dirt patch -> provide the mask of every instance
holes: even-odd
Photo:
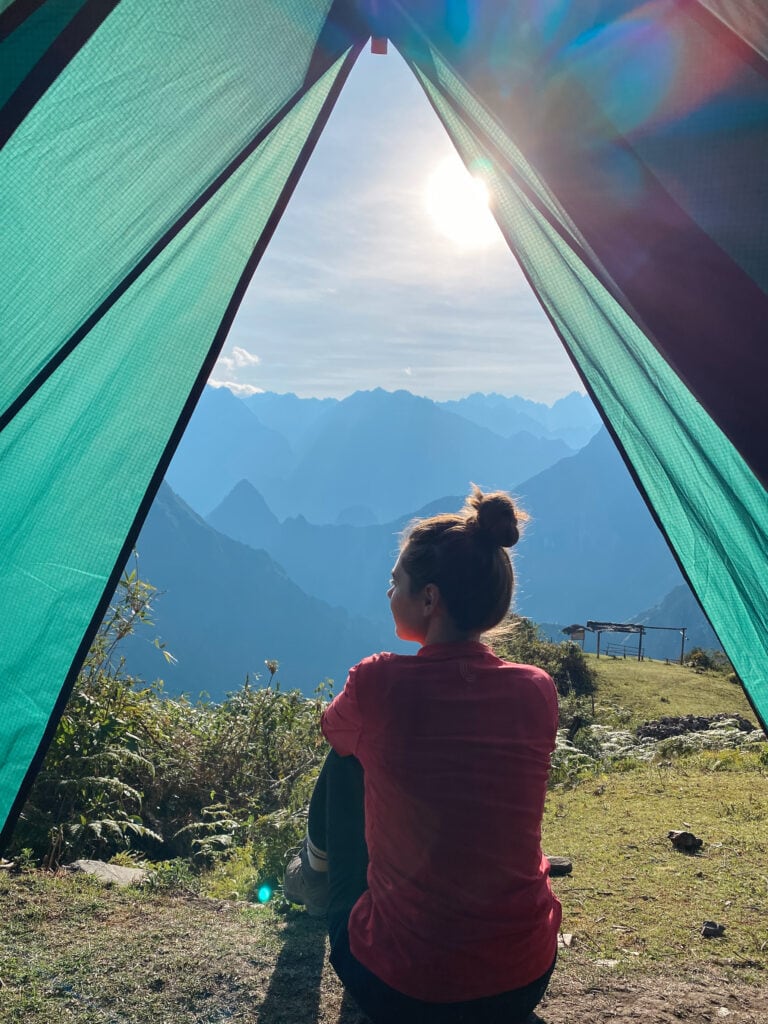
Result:
[[[650,1024],[677,1024],[681,1021],[703,1024],[723,1022],[730,1024],[765,1024],[768,1020],[768,989],[745,985],[714,972],[702,972],[694,977],[671,978],[652,974],[633,979],[605,977],[584,981],[577,975],[555,976],[547,997],[538,1010],[538,1017],[542,1024],[573,1024],[578,1021],[599,1024],[646,1021]]]
[[[768,1024],[768,985],[750,985],[740,981],[730,969],[703,968],[675,977],[653,972],[622,976],[612,967],[599,968],[589,957],[570,954],[555,974],[548,993],[530,1024],[618,1024],[645,1021],[649,1024],[710,1024]],[[367,1024],[368,1020],[344,992],[327,961],[327,947],[321,926],[300,916],[286,925],[283,946],[270,982],[270,990],[259,1011],[258,1024]],[[307,994],[315,992],[318,998],[307,1001]]]

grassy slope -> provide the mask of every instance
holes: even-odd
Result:
[[[618,960],[617,969],[627,971],[661,966],[675,970],[705,962],[741,968],[755,981],[768,966],[768,767],[755,752],[702,753],[669,764],[640,766],[624,774],[613,773],[584,781],[574,789],[551,792],[543,828],[545,850],[573,858],[573,876],[553,882],[564,907],[563,930],[574,934],[574,944],[602,959]],[[598,720],[610,723],[620,717],[631,726],[666,715],[737,713],[756,721],[741,688],[717,673],[701,674],[677,665],[587,656],[599,675],[595,706]],[[689,829],[705,840],[701,853],[693,857],[675,852],[666,835],[671,829]],[[726,924],[726,935],[720,940],[704,940],[699,933],[706,918]]]
[[[574,947],[561,951],[560,966],[543,1017],[552,1024],[580,1019],[612,1021],[622,1000],[630,1008],[674,982],[676,1005],[662,994],[648,1012],[655,1021],[678,1019],[686,998],[723,1000],[730,989],[736,1007],[758,1007],[743,1017],[734,1009],[731,1021],[757,1021],[765,1011],[765,981],[768,962],[768,769],[757,755],[734,752],[699,754],[667,766],[642,766],[625,773],[587,779],[572,789],[551,792],[543,828],[546,851],[573,857],[574,875],[553,882],[564,906],[563,932],[574,933]],[[1,872],[0,877],[0,1022],[48,1023],[51,1019],[89,1024],[154,1021],[172,1024],[225,1020],[279,1024],[358,1024],[362,1019],[344,997],[327,964],[323,931],[300,911],[283,916],[275,908],[138,891],[105,890],[88,878]],[[632,711],[633,722],[671,714],[748,711],[740,691],[727,681],[664,665],[600,659],[597,707],[611,717],[618,706]],[[673,852],[666,831],[689,826],[706,840],[701,854],[693,858]],[[711,918],[727,925],[725,938],[707,941],[699,936],[702,920]],[[598,1012],[595,1001],[605,998],[606,1010]],[[710,1019],[691,1009],[689,1019]]]
[[[266,1024],[291,1024],[338,1019],[343,995],[326,962],[326,938],[320,925],[297,912],[286,919],[265,908],[224,901],[106,888],[87,876],[48,876],[35,872],[16,877],[0,877],[0,903],[3,923],[0,928],[0,1022],[32,1024],[75,1020],[80,1024],[126,1024],[132,1022],[187,1024],[204,1021],[262,1021]],[[316,1012],[321,1000],[328,1016]],[[347,1024],[357,1020],[357,1015],[346,1015]]]
[[[757,725],[755,716],[740,685],[729,682],[726,676],[716,673],[698,673],[686,667],[654,661],[625,660],[587,655],[587,659],[598,674],[597,708],[609,719],[611,709],[625,709],[631,713],[630,727],[666,715],[678,716],[690,714],[713,715],[721,712],[741,714]]]
[[[562,931],[573,933],[575,945],[599,958],[618,959],[617,969],[630,971],[663,966],[668,972],[707,962],[741,968],[756,981],[768,964],[768,768],[760,766],[756,752],[748,755],[733,751],[723,754],[704,753],[671,767],[644,766],[624,774],[614,774],[585,781],[573,790],[555,791],[550,795],[543,829],[545,850],[570,856],[574,863],[573,875],[553,882],[564,909]],[[705,840],[701,853],[693,857],[675,851],[667,837],[667,831],[688,828]],[[699,935],[704,919],[726,924],[725,937],[709,941]]]

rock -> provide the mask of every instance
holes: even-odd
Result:
[[[571,860],[565,857],[551,856],[547,856],[550,866],[550,877],[561,877],[570,874],[573,868]]]
[[[667,834],[675,849],[681,852],[693,854],[699,851],[703,845],[703,840],[695,836],[692,832],[671,830]]]
[[[98,860],[81,859],[66,865],[62,865],[62,870],[85,873],[96,877],[105,884],[114,884],[122,887],[141,884],[146,880],[148,872],[140,868],[123,867]]]
[[[558,933],[558,948],[571,948],[575,942],[574,935],[571,933]]]
[[[701,933],[704,938],[723,937],[725,930],[725,925],[712,921],[704,921]]]

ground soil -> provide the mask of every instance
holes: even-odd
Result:
[[[768,984],[747,984],[739,980],[733,965],[699,968],[677,977],[665,972],[635,973],[630,976],[618,974],[615,967],[602,967],[586,955],[569,950],[562,959],[561,969],[555,972],[548,994],[529,1024],[620,1024],[643,1021],[653,1024],[706,1024],[726,1021],[730,1024],[768,1024]],[[320,942],[324,936],[315,923],[298,917],[286,927],[285,942],[273,975],[268,995],[256,1020],[261,1024],[367,1024],[368,1019],[343,992],[326,961],[322,969],[317,1002],[305,1003],[307,993],[318,987],[308,951],[313,946],[313,933]]]
[[[81,1024],[327,1024],[366,1024],[366,1019],[346,995],[328,962],[328,941],[323,924],[294,909],[274,910],[226,900],[105,888],[83,876],[47,876],[42,872],[0,879],[0,1024],[48,1024],[51,1020]],[[763,963],[727,956],[727,946],[713,946],[707,963],[644,962],[640,959],[604,960],[578,944],[562,950],[550,990],[530,1024],[618,1024],[643,1021],[655,1024],[727,1022],[731,1024],[768,1024],[768,981]]]
[[[577,972],[567,977],[555,978],[548,997],[539,1009],[537,1016],[543,1024],[574,1024],[579,1021],[600,1024],[646,1021],[652,1024],[670,1024],[682,1021],[698,1023],[727,1021],[732,1024],[768,1024],[768,991],[728,980],[724,976],[707,970],[692,977],[680,978],[650,975],[630,980],[606,976],[585,982],[579,979]]]

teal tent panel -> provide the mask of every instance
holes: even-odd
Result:
[[[701,4],[732,29],[739,38],[744,40],[746,44],[764,57],[768,59],[768,9],[763,0],[701,0]]]
[[[42,371],[152,250],[173,230],[216,179],[302,94],[329,3],[253,3],[249,0],[179,0],[170,6],[141,0],[123,0],[55,80],[0,154],[0,179],[5,184],[0,216],[0,320],[4,326],[4,370],[0,378],[0,414]]]
[[[38,389],[0,434],[0,490],[4,496],[0,543],[5,553],[0,571],[0,612],[5,640],[0,651],[0,678],[15,681],[4,693],[4,714],[0,728],[0,820],[6,820],[62,697],[62,680],[71,679],[84,653],[83,642],[95,626],[94,613],[116,585],[115,569],[126,562],[126,537],[133,532],[169,458],[169,442],[194,393],[199,395],[224,337],[220,328],[233,313],[232,296],[253,269],[254,243],[274,224],[274,212],[293,183],[318,120],[328,115],[341,69],[347,70],[352,58],[338,63],[314,86],[108,311],[53,374]]]
[[[737,450],[625,309],[618,289],[612,294],[589,266],[599,265],[584,235],[561,207],[556,196],[480,102],[434,50],[413,69],[470,170],[483,176],[494,195],[496,218],[608,424],[694,590],[741,677],[750,700],[764,722],[768,717],[768,495]]]
[[[634,320],[738,450],[763,485],[768,484],[768,454],[762,380],[765,373],[768,312],[768,250],[763,242],[768,224],[768,178],[760,172],[768,146],[768,63],[725,23],[696,1],[637,5],[626,0],[602,0],[588,4],[525,4],[525,18],[507,5],[457,6],[440,19],[427,0],[393,1],[387,26],[399,49],[445,97],[460,119],[470,115],[451,82],[456,81],[486,113],[472,125],[498,167],[505,163],[504,146],[493,148],[489,141],[498,131],[515,145],[579,234],[579,257]],[[562,231],[562,220],[549,218]]]

